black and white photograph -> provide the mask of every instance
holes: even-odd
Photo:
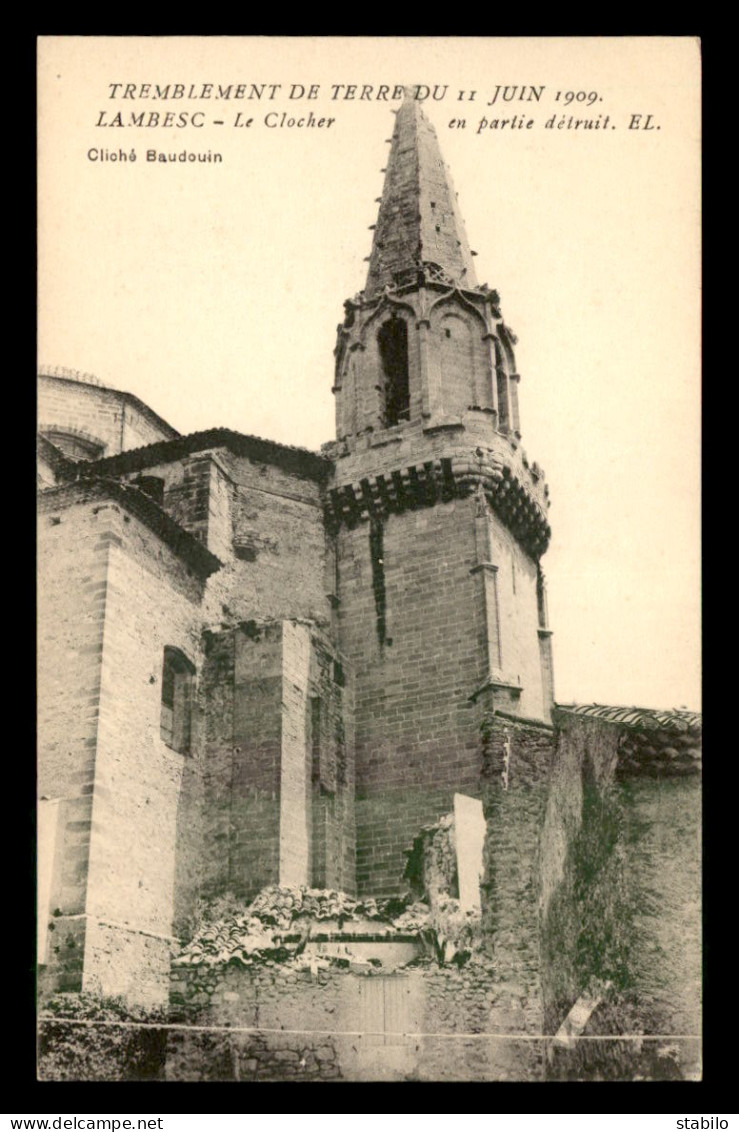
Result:
[[[68,36],[38,38],[38,530],[37,1077],[40,1081],[275,1082],[660,1082],[702,1080],[700,508],[701,43],[692,37]]]

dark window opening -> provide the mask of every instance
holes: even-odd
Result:
[[[160,738],[171,748],[181,753],[189,753],[191,748],[192,693],[194,680],[195,668],[180,650],[167,646],[164,650],[162,678],[160,728]]]
[[[164,500],[165,482],[163,478],[155,476],[140,475],[133,480],[132,483],[162,507]]]
[[[384,324],[378,332],[378,343],[385,382],[384,426],[389,427],[410,419],[410,396],[409,385],[407,325],[402,319],[394,318]]]
[[[499,416],[498,427],[502,430],[508,430],[510,427],[510,411],[508,395],[508,381],[507,376],[503,373],[498,373],[497,377],[498,399]]]
[[[370,553],[372,572],[372,578],[376,612],[376,625],[378,640],[381,648],[386,644],[386,601],[383,539],[383,529],[382,520],[375,518],[371,518],[369,527]]]

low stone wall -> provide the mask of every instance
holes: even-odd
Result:
[[[541,912],[542,979],[545,1032],[555,1034],[579,1015],[574,1040],[552,1044],[548,1076],[560,1079],[695,1079],[700,1076],[700,1032],[701,932],[700,909],[700,740],[676,729],[670,746],[656,727],[651,742],[648,730],[634,742],[634,733],[620,723],[564,712],[557,713],[558,738],[542,842]],[[668,752],[664,760],[656,757],[658,749]],[[671,754],[685,749],[685,759]]]
[[[223,1038],[213,1047],[211,1035],[203,1048],[211,1051],[201,1064],[196,1039],[180,1034],[168,1048],[167,1073],[173,1079],[207,1079],[210,1073],[256,1080],[310,1079],[379,1080],[530,1080],[542,1077],[545,1043],[534,1033],[522,1033],[520,1016],[512,1015],[509,1001],[488,969],[479,965],[440,967],[430,962],[400,969],[391,974],[358,974],[335,966],[315,972],[294,970],[289,964],[268,963],[249,969],[232,964],[223,969],[199,967],[174,968],[173,1001],[201,1025],[234,1028],[227,1037],[236,1051],[230,1063],[223,1055]]]
[[[315,972],[294,970],[289,964],[267,963],[249,969],[233,963],[221,968],[176,967],[173,974],[173,1002],[167,1023],[150,1025],[116,1020],[44,1019],[40,1029],[39,1075],[43,1079],[78,1080],[154,1079],[176,1081],[405,1081],[541,1080],[546,1059],[544,1040],[539,1036],[522,1034],[489,970],[475,965],[442,968],[431,962],[401,969],[392,974],[359,974],[334,966]]]

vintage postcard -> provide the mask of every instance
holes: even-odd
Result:
[[[38,325],[39,673],[38,1077],[45,1080],[695,1080],[701,1076],[699,472],[700,422],[700,42],[688,37],[518,38],[56,37],[38,39],[39,299]]]

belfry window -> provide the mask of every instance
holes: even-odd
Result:
[[[407,326],[402,319],[392,318],[381,327],[378,333],[378,344],[385,383],[384,420],[385,428],[396,425],[401,421],[409,421],[410,411]]]
[[[498,426],[501,431],[508,431],[510,427],[510,418],[509,389],[508,378],[504,371],[499,370],[497,374],[497,381],[498,403],[499,417]]]
[[[195,668],[180,650],[167,646],[164,650],[162,678],[160,726],[160,738],[171,748],[181,753],[189,753],[191,748],[192,693],[195,673]]]

